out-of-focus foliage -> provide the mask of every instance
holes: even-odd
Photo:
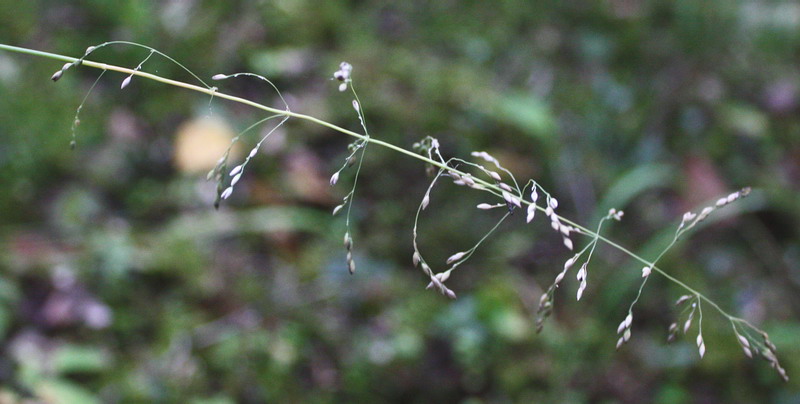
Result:
[[[343,221],[328,214],[352,181],[348,170],[334,189],[326,179],[341,162],[350,139],[315,125],[292,120],[267,142],[222,210],[212,211],[214,188],[202,173],[208,153],[261,117],[254,110],[183,90],[137,78],[121,92],[122,75],[107,73],[82,110],[76,150],[68,148],[75,109],[99,71],[73,68],[56,84],[48,80],[60,62],[0,52],[0,402],[13,403],[33,399],[49,403],[158,402],[218,404],[244,402],[325,402],[792,403],[800,402],[800,241],[800,57],[800,5],[793,1],[441,1],[437,2],[271,1],[0,1],[0,42],[80,57],[87,46],[110,40],[130,40],[157,47],[202,76],[248,70],[273,78],[295,110],[358,130],[350,98],[328,79],[343,59],[350,62],[372,135],[407,148],[426,135],[438,137],[446,154],[465,157],[473,150],[489,150],[521,178],[535,178],[561,199],[562,213],[590,227],[610,207],[626,210],[624,221],[609,227],[610,237],[652,259],[664,246],[683,212],[745,185],[755,192],[666,255],[660,266],[770,333],[792,380],[787,385],[764,363],[745,359],[726,322],[707,307],[704,315],[707,356],[699,361],[691,335],[667,346],[665,330],[676,314],[671,304],[683,291],[662,279],[652,279],[638,308],[631,343],[614,353],[615,330],[635,292],[641,268],[610,248],[599,249],[590,269],[589,287],[581,303],[574,302],[574,282],[558,293],[554,317],[537,337],[532,321],[538,298],[569,256],[545,222],[523,227],[519,213],[448,281],[460,298],[452,302],[425,288],[426,280],[411,264],[410,225],[428,180],[420,163],[374,146],[368,151],[355,203],[357,274],[347,275],[341,243]],[[421,248],[437,261],[472,245],[490,226],[496,215],[473,208],[486,198],[446,184],[436,189],[421,223]],[[221,90],[279,107],[273,91],[255,80],[239,79],[219,83]],[[94,60],[135,67],[148,53],[140,48],[114,47],[96,51]],[[191,76],[155,56],[143,69],[187,82]],[[245,136],[237,158],[258,139],[258,131]]]

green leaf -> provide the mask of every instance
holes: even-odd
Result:
[[[626,172],[615,182],[609,188],[599,206],[598,216],[603,216],[611,208],[622,210],[634,199],[647,190],[668,185],[671,183],[672,178],[674,171],[669,165],[663,164],[649,164],[636,167]]]
[[[55,371],[60,374],[69,373],[94,373],[99,372],[107,368],[109,361],[107,355],[98,349],[93,347],[85,347],[74,345],[67,345],[62,347],[54,354],[53,361],[53,366]]]
[[[556,124],[555,119],[547,103],[542,99],[534,95],[521,93],[514,93],[514,94],[502,96],[490,107],[496,118],[517,127],[524,132],[532,136],[545,140],[552,138],[555,134]]]
[[[36,386],[35,391],[38,397],[43,403],[52,404],[94,404],[100,402],[92,393],[75,384],[67,381],[56,379],[49,379],[41,382]]]

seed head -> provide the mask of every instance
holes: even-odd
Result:
[[[550,297],[548,293],[545,293],[540,296],[539,305],[540,308],[544,306],[549,300]]]
[[[577,300],[579,301],[580,300],[585,289],[587,285],[586,281],[587,280],[583,279],[580,284],[577,292],[576,299]]]
[[[449,264],[450,264],[463,258],[467,253],[465,252],[459,252],[455,254],[454,254],[447,259],[446,263]]]
[[[427,289],[431,287],[436,287],[439,291],[444,293],[445,286],[442,283],[439,279],[432,275],[430,277],[430,284],[425,288]]]
[[[353,67],[349,63],[345,62],[341,62],[339,66],[339,70],[335,71],[333,75],[335,79],[343,82],[349,80]]]
[[[676,300],[675,305],[678,306],[684,303],[690,299],[692,297],[689,295],[682,295]]]
[[[765,345],[769,348],[769,350],[773,352],[773,353],[777,351],[777,347],[773,344],[766,333],[764,333],[764,341]]]
[[[767,349],[762,349],[761,352],[762,357],[769,362],[774,366],[777,362],[778,361],[776,356],[775,355],[771,350]]]
[[[632,313],[629,313],[626,317],[623,322],[625,324],[625,328],[630,328],[632,324],[633,316],[632,318]]]
[[[439,273],[434,276],[442,282],[444,282],[448,280],[450,276],[450,272],[448,271],[440,273]]]
[[[425,274],[432,277],[432,272],[429,266],[423,261],[422,263],[421,261],[421,268]]]
[[[684,227],[687,223],[693,220],[696,216],[696,214],[691,212],[685,212],[683,216],[681,222],[679,226],[679,229]]]
[[[672,323],[671,323],[668,329],[668,335],[667,342],[669,343],[673,342],[676,338],[678,330],[678,324],[674,322]]]
[[[697,219],[697,223],[698,222],[703,220],[715,209],[709,206],[704,208],[703,209],[699,215]]]
[[[425,210],[428,205],[430,201],[430,198],[428,193],[426,193],[423,198],[421,205],[422,210]]]
[[[120,89],[123,89],[129,85],[132,79],[133,75],[126,77],[122,82],[120,86]]]
[[[233,188],[230,186],[224,190],[220,196],[220,198],[224,200],[229,198],[228,197],[232,194],[233,190]]]
[[[513,205],[517,207],[521,207],[521,203],[519,199],[508,192],[504,191],[502,195],[504,199],[509,206]]]
[[[576,255],[567,260],[564,265],[564,269],[562,270],[566,271],[577,261],[578,257],[577,253]]]
[[[528,205],[527,210],[526,222],[529,223],[534,219],[536,211],[536,207],[535,203],[531,203],[533,204]]]
[[[691,327],[692,319],[693,319],[691,315],[690,316],[684,323],[683,330],[684,334],[688,332],[689,328]]]
[[[480,157],[484,159],[486,161],[494,164],[496,167],[501,168],[501,167],[498,160],[486,152],[480,152]]]
[[[750,345],[749,341],[744,336],[740,335],[737,336],[740,343],[743,347],[749,347]]]

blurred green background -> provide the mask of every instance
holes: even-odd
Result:
[[[48,80],[62,62],[0,51],[0,369],[0,403],[380,403],[800,403],[800,184],[800,4],[794,1],[414,1],[0,1],[0,42],[79,57],[87,46],[111,40],[132,40],[163,50],[205,79],[215,74],[249,70],[273,79],[294,109],[358,131],[350,97],[329,79],[342,60],[349,61],[372,135],[406,148],[427,135],[439,138],[444,155],[467,157],[472,150],[489,150],[521,179],[535,178],[561,200],[561,213],[591,228],[610,207],[626,210],[624,221],[608,226],[608,236],[652,259],[670,238],[682,214],[747,185],[755,190],[677,246],[660,263],[664,269],[770,333],[792,381],[784,384],[765,361],[745,359],[726,320],[706,306],[704,323],[707,357],[698,360],[693,333],[666,345],[666,329],[678,314],[671,304],[684,291],[654,276],[636,308],[632,342],[615,353],[616,329],[639,285],[640,266],[611,248],[599,247],[589,268],[589,286],[581,302],[574,302],[576,284],[570,276],[556,296],[556,311],[539,336],[533,326],[538,299],[570,255],[542,218],[527,226],[518,212],[447,283],[460,297],[453,302],[425,289],[426,279],[410,262],[413,216],[429,180],[421,163],[380,147],[369,147],[354,206],[357,274],[347,275],[342,245],[343,219],[329,214],[351,184],[353,171],[344,171],[336,188],[326,182],[345,156],[349,138],[316,125],[292,119],[266,142],[227,203],[213,211],[214,187],[204,176],[232,135],[263,117],[251,108],[138,78],[120,92],[121,74],[107,73],[83,107],[75,151],[69,151],[70,127],[78,105],[99,72],[88,68],[71,68],[57,84]],[[435,191],[420,224],[421,249],[434,264],[474,244],[500,214],[473,208],[488,197],[444,182]],[[223,91],[280,107],[274,92],[255,80],[214,82]],[[134,68],[148,53],[144,49],[119,46],[97,50],[90,59]],[[153,57],[143,70],[187,82],[193,78],[165,60]],[[240,161],[267,126],[245,136],[232,161]]]

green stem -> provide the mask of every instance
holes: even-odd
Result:
[[[235,96],[219,92],[214,87],[206,88],[183,82],[162,77],[154,74],[118,66],[86,60],[82,60],[82,65],[103,70],[108,70],[141,77],[169,85],[179,87],[250,106],[265,111],[275,114],[311,122],[362,140],[366,142],[375,144],[427,163],[446,171],[453,172],[463,176],[467,174],[440,162],[387,142],[349,130],[309,115],[269,107],[259,103]],[[654,265],[622,246],[568,219],[559,216],[560,220],[582,231],[586,234],[600,240],[648,266]],[[73,63],[79,59],[73,57],[3,44],[0,44],[0,50],[25,54]],[[736,319],[704,295],[657,267],[653,266],[653,270],[705,301],[728,319]],[[499,195],[503,191],[494,184],[473,176],[473,180]],[[546,210],[537,204],[536,208],[541,211]],[[522,199],[524,203],[529,205],[533,202]]]

